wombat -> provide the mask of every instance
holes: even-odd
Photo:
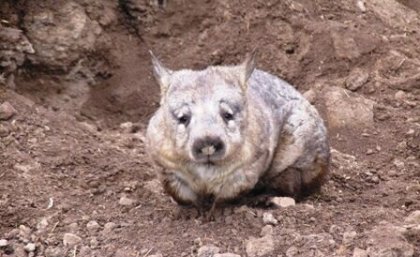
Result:
[[[210,199],[214,207],[218,203],[236,199],[258,187],[262,187],[279,194],[297,197],[304,196],[318,189],[328,176],[330,153],[326,129],[323,121],[317,111],[301,94],[285,81],[273,75],[255,68],[255,49],[241,64],[232,66],[210,66],[203,70],[195,70],[185,69],[173,71],[163,66],[151,51],[154,74],[161,91],[160,106],[149,121],[146,138],[148,151],[155,163],[161,167],[160,174],[165,191],[179,204],[201,206]]]

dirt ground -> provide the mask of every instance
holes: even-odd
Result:
[[[90,1],[86,0],[60,1],[5,0],[0,3],[0,75],[0,154],[0,256],[116,256],[218,256],[281,256],[420,256],[420,46],[420,2],[415,0],[339,0],[198,1],[170,0],[166,1],[126,0]],[[144,147],[144,132],[149,118],[158,105],[159,89],[152,78],[149,48],[170,68],[203,68],[209,65],[238,63],[253,47],[259,47],[258,66],[289,81],[317,107],[328,124],[332,156],[331,176],[320,192],[286,208],[242,206],[230,206],[218,212],[214,221],[205,221],[191,209],[180,209],[162,190]],[[7,28],[19,29],[23,33],[14,39],[1,31]],[[10,118],[5,114],[13,110],[4,107],[7,101],[16,112]],[[33,45],[34,53],[21,46],[25,41]],[[276,221],[267,221],[264,217],[271,214]]]

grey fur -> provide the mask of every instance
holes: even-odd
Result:
[[[218,202],[236,198],[252,189],[258,184],[287,195],[299,196],[317,189],[325,180],[327,176],[330,156],[326,129],[322,120],[317,111],[302,95],[286,82],[266,72],[255,69],[254,53],[241,64],[234,66],[211,66],[202,71],[187,70],[169,71],[153,56],[153,61],[156,78],[162,89],[161,105],[149,122],[147,133],[147,147],[152,159],[161,169],[160,175],[167,192],[180,203],[200,206],[203,198],[212,197]],[[198,148],[199,153],[213,154],[220,145],[219,155],[208,155],[204,163],[194,154],[196,143],[203,138],[223,143]]]

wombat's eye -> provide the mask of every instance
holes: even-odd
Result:
[[[177,118],[178,122],[179,123],[184,125],[187,126],[190,120],[190,116],[185,114],[182,115]]]
[[[227,122],[234,119],[234,115],[232,113],[228,112],[223,112],[222,115],[223,119]]]

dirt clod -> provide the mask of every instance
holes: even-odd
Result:
[[[16,110],[10,103],[6,101],[1,104],[0,105],[0,120],[8,120],[14,116],[17,112]]]
[[[65,233],[63,237],[63,242],[64,246],[67,246],[72,247],[81,243],[82,239],[82,238],[74,234],[70,233]]]
[[[280,208],[285,208],[290,206],[294,206],[296,204],[295,199],[288,197],[273,197],[270,201],[275,207]]]

